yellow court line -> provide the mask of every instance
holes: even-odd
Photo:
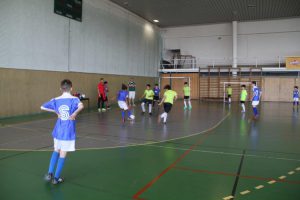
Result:
[[[246,191],[240,192],[241,195],[245,195],[251,192],[248,190],[244,190]]]
[[[228,197],[224,197],[223,200],[229,200],[234,198],[234,196],[226,196]]]
[[[122,148],[140,146],[144,146],[152,144],[156,144],[161,143],[173,141],[191,137],[198,135],[204,134],[205,133],[211,131],[216,128],[226,119],[230,116],[230,112],[229,112],[216,124],[210,128],[209,128],[198,133],[196,133],[189,135],[176,138],[171,138],[173,139],[159,141],[153,142],[149,142],[138,144],[140,143],[134,143],[127,145],[116,146],[108,147],[102,147],[96,148],[98,147],[92,148],[79,148],[75,150],[79,151],[96,150],[111,149]],[[29,151],[33,152],[38,151],[45,151],[47,150],[43,150],[25,149],[0,149],[0,151]],[[53,150],[49,150],[47,151],[51,151]]]
[[[273,184],[277,182],[274,180],[272,180],[267,183],[269,184]]]
[[[264,188],[264,186],[263,185],[259,185],[254,188],[258,190]]]

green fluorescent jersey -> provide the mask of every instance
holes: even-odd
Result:
[[[169,103],[173,104],[174,100],[174,97],[178,95],[177,94],[175,91],[171,90],[167,90],[164,94],[165,98],[165,102],[164,100],[165,103]]]
[[[240,101],[246,101],[247,97],[247,92],[244,88],[241,92],[240,99]]]
[[[191,90],[189,86],[185,86],[183,87],[184,95],[185,96],[190,96],[190,92]]]

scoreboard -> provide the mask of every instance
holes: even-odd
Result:
[[[54,0],[54,13],[76,20],[81,22],[82,20],[82,0]]]

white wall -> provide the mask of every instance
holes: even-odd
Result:
[[[31,69],[57,71],[70,71],[113,74],[145,76],[157,76],[157,68],[159,64],[161,44],[159,29],[141,18],[106,0],[83,0],[83,16],[82,23],[54,14],[54,0],[0,0],[0,67],[10,68]]]
[[[238,51],[239,63],[244,64],[254,64],[257,58],[260,64],[265,64],[277,62],[279,56],[283,56],[300,55],[300,42],[300,18],[296,18],[292,19],[288,19],[250,22],[238,22]],[[167,28],[162,30],[163,44],[164,50],[169,49],[181,49],[182,54],[194,55],[201,62],[209,64],[213,59],[218,64],[230,64],[232,56],[232,23],[225,23],[223,24],[217,24],[182,27]]]

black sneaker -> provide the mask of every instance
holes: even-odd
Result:
[[[64,182],[64,179],[60,177],[58,178],[53,178],[52,183],[54,185],[56,185]]]
[[[150,116],[152,116],[152,113],[149,113]]]
[[[49,173],[45,175],[44,178],[45,181],[50,182],[53,178],[53,173]]]

